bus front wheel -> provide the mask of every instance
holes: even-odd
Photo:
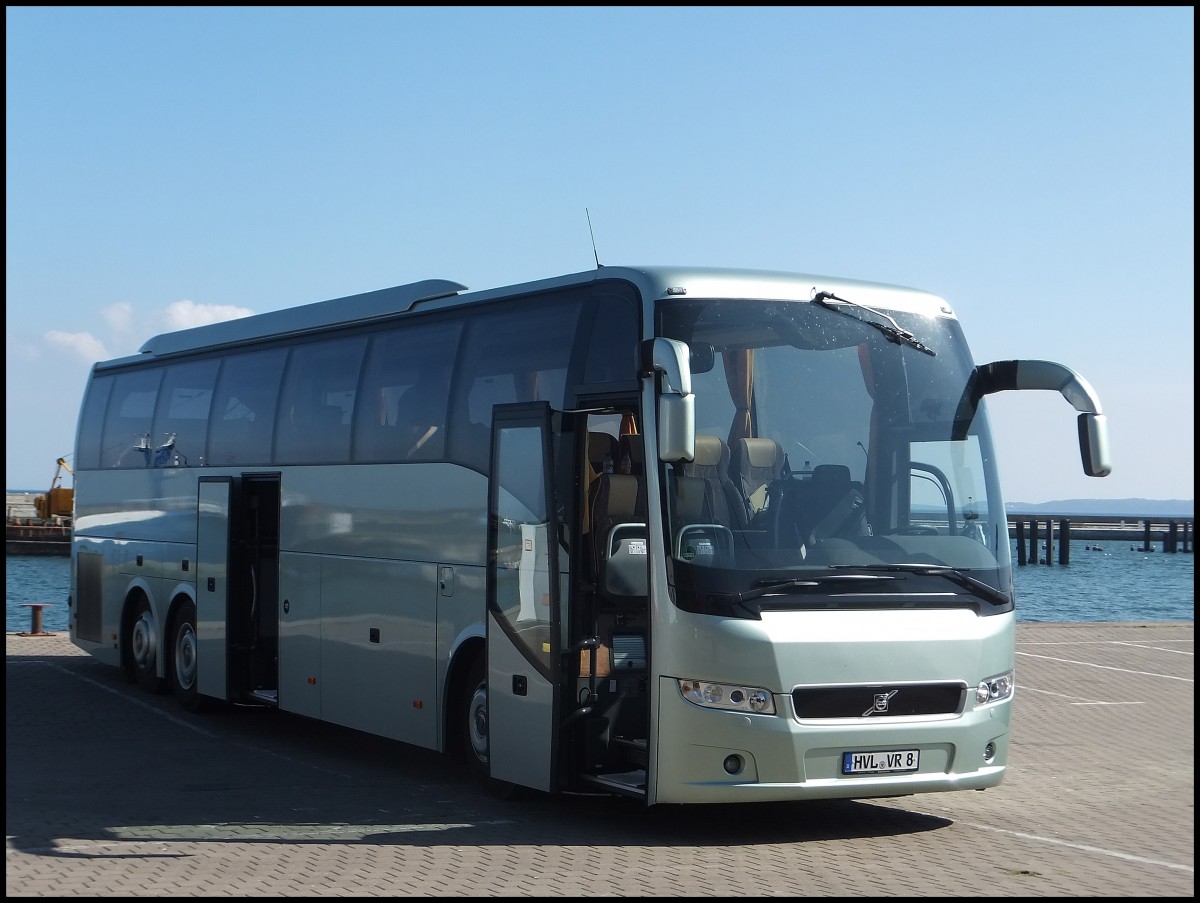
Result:
[[[484,661],[481,657],[473,663],[468,677],[462,714],[463,745],[467,762],[467,767],[474,780],[493,796],[500,799],[512,799],[521,796],[521,788],[511,783],[492,778],[490,774],[490,749],[487,675]]]
[[[463,715],[464,748],[467,760],[467,768],[475,779],[486,784],[489,777],[487,682],[483,662],[476,659],[471,668],[466,686],[465,705]]]
[[[205,706],[205,698],[198,691],[198,639],[196,629],[195,604],[189,601],[182,603],[174,619],[171,634],[171,652],[168,667],[172,692],[182,707],[187,711],[200,712]]]

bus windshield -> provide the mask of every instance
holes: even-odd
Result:
[[[973,363],[956,318],[861,308],[849,313],[802,301],[692,300],[661,302],[658,313],[660,335],[684,341],[692,349],[696,434],[695,460],[664,464],[666,522],[670,524],[672,577],[676,603],[686,610],[738,615],[752,598],[752,617],[765,608],[929,606],[971,606],[985,614],[1012,610],[1011,569],[1007,527],[984,404],[972,391]]]

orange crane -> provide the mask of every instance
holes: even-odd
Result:
[[[74,489],[60,486],[64,469],[73,476],[73,471],[63,458],[59,456],[50,488],[45,495],[35,495],[34,500],[34,505],[39,517],[45,520],[60,516],[72,517],[73,513]]]

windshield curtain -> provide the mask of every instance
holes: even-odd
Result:
[[[969,391],[974,365],[956,320],[888,310],[887,315],[934,353],[928,354],[865,323],[862,318],[803,302],[728,300],[670,300],[659,304],[659,334],[686,342],[692,350],[697,441],[695,461],[664,464],[666,519],[671,531],[671,576],[678,604],[687,610],[725,612],[731,598],[773,583],[807,575],[887,574],[868,593],[832,591],[830,580],[766,599],[769,604],[786,606],[911,604],[915,593],[935,604],[989,606],[961,587],[948,582],[945,569],[964,571],[1011,599],[1011,569],[1007,526],[984,404]]]

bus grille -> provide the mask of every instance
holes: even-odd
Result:
[[[840,687],[804,687],[793,690],[792,697],[797,719],[861,718],[866,717],[879,718],[909,716],[947,715],[961,712],[966,700],[966,686],[962,683],[934,683],[928,684],[865,685]]]

